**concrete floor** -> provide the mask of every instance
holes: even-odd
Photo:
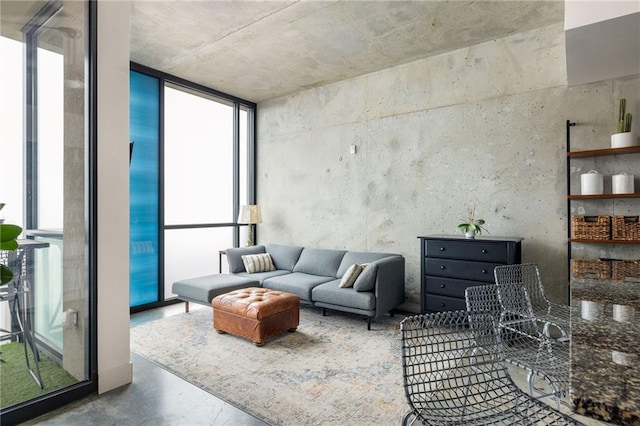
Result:
[[[92,396],[76,402],[26,423],[30,425],[62,425],[66,426],[95,424],[100,426],[109,425],[152,425],[156,426],[173,425],[221,425],[248,426],[267,425],[265,423],[178,377],[141,357],[132,353],[134,377],[133,383],[105,394]],[[130,321],[132,326],[184,312],[184,304],[180,304],[133,314]],[[526,382],[526,375],[517,369],[509,368],[514,381],[523,388]],[[573,417],[588,426],[598,426],[607,424],[598,421],[573,414]],[[210,308],[203,306],[190,304],[191,311]],[[555,401],[550,397],[545,402],[555,407]],[[571,415],[567,407],[563,405],[560,410]]]
[[[131,358],[133,364],[134,378],[132,384],[101,395],[88,397],[26,423],[32,425],[120,425],[218,425],[251,426],[265,425],[265,423],[221,400],[139,356],[132,353]],[[174,314],[183,312],[185,305],[180,304],[131,315],[131,326]],[[191,310],[206,308],[191,305]]]

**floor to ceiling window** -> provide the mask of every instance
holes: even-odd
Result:
[[[190,277],[217,273],[219,269],[219,251],[237,245],[246,238],[246,226],[238,225],[236,219],[241,205],[254,203],[254,121],[255,105],[133,64],[131,75],[131,139],[133,143],[131,167],[131,306],[138,309],[153,306],[176,296],[170,291],[173,281]]]
[[[87,1],[43,1],[4,2],[0,11],[0,88],[0,200],[5,206],[0,213],[0,222],[19,225],[24,231],[18,236],[18,250],[0,252],[0,260],[12,270],[14,279],[0,287],[0,412],[3,422],[11,424],[95,390],[95,335],[91,333],[94,318],[90,257],[93,253],[92,174],[90,165],[93,140],[89,126],[92,110],[90,106],[92,79],[89,72],[92,61],[90,36],[93,8]]]

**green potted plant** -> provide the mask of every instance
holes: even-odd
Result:
[[[617,132],[611,136],[611,148],[619,148],[637,145],[637,138],[634,132],[631,131],[632,115],[631,113],[626,112],[626,99],[621,97],[619,105],[619,110],[617,124]]]
[[[485,220],[475,218],[475,206],[468,209],[468,214],[466,222],[461,223],[457,226],[460,231],[465,234],[465,237],[470,239],[475,238],[475,235],[481,235],[483,231],[489,232],[483,225],[485,224]]]
[[[15,250],[18,248],[18,244],[16,240],[22,231],[22,228],[16,225],[0,223],[0,250]],[[9,268],[4,264],[0,264],[0,285],[10,282],[13,277],[13,274]],[[0,203],[0,210],[4,207],[5,203]]]

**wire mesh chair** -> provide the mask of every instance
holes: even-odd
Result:
[[[490,314],[473,314],[466,311],[437,313],[408,317],[401,322],[403,374],[405,395],[411,408],[402,419],[405,426],[411,421],[419,420],[426,425],[576,425],[580,423],[521,391],[511,379],[504,363],[504,354],[495,322]]]
[[[529,263],[525,264],[504,265],[496,267],[494,273],[502,308],[508,312],[525,317],[533,318],[543,324],[543,332],[550,337],[550,326],[558,329],[564,338],[569,338],[570,334],[569,322],[570,318],[569,306],[552,303],[546,298],[537,265]]]
[[[494,283],[489,285],[467,287],[465,291],[465,297],[467,309],[470,313],[489,313],[500,328],[500,336],[506,361],[527,371],[527,382],[530,395],[539,397],[554,396],[559,408],[562,398],[568,395],[570,380],[569,373],[570,369],[569,346],[568,342],[559,342],[550,338],[539,332],[538,324],[533,320],[527,318],[517,322],[514,318],[503,317],[503,311],[498,296],[497,287]],[[535,381],[538,376],[542,377],[548,384],[551,390],[550,392],[535,388]]]

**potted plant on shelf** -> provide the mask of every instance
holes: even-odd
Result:
[[[468,214],[466,222],[461,223],[457,226],[460,231],[465,234],[465,237],[471,239],[475,238],[475,235],[481,235],[483,230],[487,232],[489,231],[483,226],[486,222],[482,219],[475,219],[475,206],[468,209]]]
[[[617,127],[617,132],[611,136],[611,148],[619,148],[637,145],[637,138],[634,132],[631,131],[632,114],[627,112],[626,111],[626,101],[625,97],[620,99]]]

